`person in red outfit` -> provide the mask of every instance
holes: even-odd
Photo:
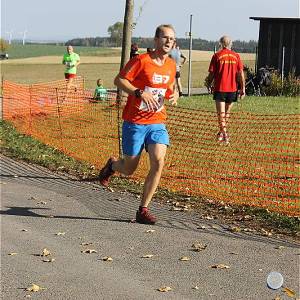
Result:
[[[117,159],[113,157],[110,158],[100,172],[99,179],[102,185],[107,186],[111,177],[116,171],[125,175],[129,175],[133,174],[137,167],[144,148],[148,153],[150,162],[150,170],[145,180],[143,194],[141,198],[140,206],[136,213],[136,222],[146,224],[154,224],[156,221],[156,217],[150,213],[148,207],[156,190],[160,180],[164,164],[164,160],[169,142],[169,136],[165,125],[166,119],[166,111],[164,103],[166,99],[176,106],[178,95],[174,87],[175,83],[176,67],[175,61],[168,56],[169,52],[172,48],[175,41],[175,31],[171,25],[159,25],[156,30],[154,41],[155,45],[155,49],[148,53],[141,54],[132,58],[120,72],[116,77],[114,82],[117,87],[128,94],[127,102],[123,112],[122,145],[124,157]]]
[[[243,71],[243,64],[238,53],[231,50],[232,44],[232,39],[228,36],[224,36],[220,38],[220,50],[214,54],[211,60],[209,68],[208,83],[210,87],[213,82],[213,99],[215,100],[219,126],[219,131],[217,135],[218,140],[227,144],[229,143],[229,136],[227,128],[230,111],[233,105],[233,103],[237,101],[238,97],[242,99],[245,97],[245,79]]]

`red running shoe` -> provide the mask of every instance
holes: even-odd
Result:
[[[137,223],[153,225],[157,222],[155,221],[157,221],[155,216],[151,214],[150,213],[148,209],[148,208],[143,207],[142,210],[138,210],[136,213],[136,221]]]
[[[118,160],[114,157],[110,157],[106,164],[101,170],[98,176],[98,178],[100,182],[100,184],[106,187],[109,185],[110,177],[115,174],[115,170],[114,172],[112,168],[112,163]]]

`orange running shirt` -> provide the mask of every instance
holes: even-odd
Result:
[[[131,82],[132,85],[144,91],[152,93],[159,101],[159,108],[155,111],[149,111],[145,103],[141,99],[136,97],[133,95],[129,95],[127,101],[125,108],[124,108],[122,117],[126,121],[138,124],[150,124],[165,123],[166,117],[166,110],[164,104],[164,99],[168,99],[167,95],[173,93],[171,89],[174,83],[176,71],[176,65],[173,59],[167,57],[165,63],[161,66],[157,64],[153,61],[148,53],[145,53],[137,56],[130,60],[120,72],[120,77],[124,78]]]
[[[243,65],[240,58],[239,54],[231,50],[224,48],[214,54],[211,60],[210,65],[208,71],[214,73],[214,91],[219,92],[237,92],[237,79],[236,77],[237,73],[243,70]]]

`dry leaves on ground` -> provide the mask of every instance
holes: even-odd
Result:
[[[285,292],[287,296],[292,298],[296,298],[296,294],[295,291],[289,288],[285,287],[284,289],[283,287],[283,292]]]
[[[55,233],[55,235],[60,236],[65,235],[65,232],[59,232]]]
[[[178,259],[181,261],[189,261],[192,259],[190,257],[184,256]]]
[[[147,232],[145,233],[152,233],[156,231],[154,229],[150,229],[145,231]]]
[[[55,261],[55,258],[50,258],[52,259],[44,259],[41,261],[51,263]]]
[[[103,261],[112,262],[113,261],[112,257],[108,256],[106,256],[102,258]]]
[[[168,286],[163,286],[165,287],[161,287],[157,289],[159,292],[168,292],[172,290],[172,288]]]
[[[147,254],[145,255],[144,255],[140,258],[151,258],[155,255],[151,254]]]
[[[44,290],[45,288],[39,286],[33,283],[32,285],[26,288],[26,291],[35,292],[37,292],[41,290]]]
[[[191,245],[193,246],[191,246],[193,251],[199,252],[205,250],[207,248],[207,244],[202,243],[198,242],[195,243]]]
[[[239,227],[236,226],[229,228],[229,231],[236,233],[236,232],[240,232],[243,230]]]
[[[15,252],[12,252],[7,254],[10,256],[13,256],[19,254]]]
[[[223,264],[214,264],[216,265],[212,265],[211,268],[222,269],[227,269],[231,268],[227,265]]]
[[[51,253],[48,249],[44,248],[41,254],[42,257],[45,257],[51,255]]]
[[[97,253],[98,252],[94,249],[84,249],[86,250],[82,250],[81,253],[85,253],[89,254],[93,253]]]

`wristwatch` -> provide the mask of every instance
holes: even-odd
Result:
[[[141,98],[141,94],[142,95],[144,91],[140,89],[136,89],[134,92],[136,97],[139,98]]]

